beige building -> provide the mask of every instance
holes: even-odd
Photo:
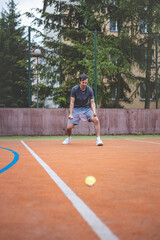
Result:
[[[130,83],[131,93],[128,94],[128,97],[133,97],[133,99],[132,103],[125,103],[123,100],[123,98],[120,102],[120,104],[125,108],[137,108],[144,109],[145,105],[145,84],[139,84],[139,85],[135,83],[135,84],[132,83],[131,85]],[[153,63],[151,73],[151,82],[150,105],[150,109],[156,109],[156,73],[155,75],[156,69],[156,63],[155,65],[156,57],[156,46],[154,46],[153,51],[153,57],[152,55]],[[105,25],[106,26],[105,30],[107,34],[117,36],[118,34],[118,22],[116,21],[108,20]],[[135,65],[132,71],[135,76],[138,76],[145,77],[145,73],[141,71],[140,71],[139,67]],[[148,33],[147,30],[147,26],[141,28],[140,34],[141,36],[139,37],[143,37]],[[160,61],[160,51],[158,48],[158,64]],[[160,96],[159,98],[158,105],[160,109]],[[117,90],[115,89],[114,95],[116,96]],[[158,78],[158,83],[160,86],[160,81]],[[111,99],[113,100],[116,98],[114,97]]]

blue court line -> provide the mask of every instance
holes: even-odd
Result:
[[[10,163],[6,166],[4,168],[0,169],[0,173],[1,173],[7,170],[13,166],[18,160],[19,158],[19,154],[16,152],[10,149],[1,147],[0,148],[3,149],[7,150],[13,153],[14,154],[14,158],[11,163]]]

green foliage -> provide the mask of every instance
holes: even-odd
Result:
[[[8,9],[7,11],[3,11],[1,15],[0,22],[0,97],[0,104],[5,104],[6,107],[27,107],[28,101],[28,82],[27,59],[27,42],[24,36],[25,35],[24,28],[20,26],[20,14],[16,10],[16,6],[13,0],[10,0],[7,5]]]
[[[107,35],[102,31],[105,19],[107,16],[103,9],[107,7],[107,1],[76,1],[76,4],[71,4],[69,5],[62,1],[44,1],[44,9],[45,11],[47,5],[55,4],[55,10],[51,13],[44,11],[42,15],[45,19],[45,27],[46,31],[53,31],[57,33],[57,39],[53,39],[45,37],[44,42],[46,49],[46,62],[48,67],[42,71],[47,78],[48,76],[54,85],[55,80],[59,82],[59,87],[54,89],[53,95],[55,102],[59,104],[60,107],[69,107],[70,92],[74,82],[78,80],[78,75],[81,73],[87,73],[89,77],[89,84],[94,90],[95,84],[95,61],[94,63],[95,52],[94,31],[98,29],[97,42],[97,54],[98,62],[97,66],[98,76],[98,105],[102,107],[107,107],[111,106],[120,107],[119,101],[121,96],[117,96],[116,101],[112,105],[111,96],[111,88],[119,87],[118,82],[123,83],[124,88],[121,95],[126,102],[130,101],[127,97],[127,92],[130,92],[130,88],[126,81],[126,76],[133,79],[133,75],[130,74],[130,72],[132,61],[130,51],[127,52],[125,41],[129,42],[128,38],[121,34],[118,38],[114,36]],[[63,15],[63,26],[62,23],[62,8],[65,13]],[[67,77],[73,80],[67,81]],[[102,12],[104,16],[98,13]],[[107,78],[107,83],[104,82]],[[64,41],[61,40],[63,36]]]
[[[159,29],[160,15],[160,4],[158,0],[126,0],[128,1],[120,0],[84,0],[72,0],[70,5],[66,1],[52,0],[45,0],[41,19],[45,18],[45,30],[49,32],[53,31],[56,37],[44,37],[46,64],[42,71],[44,75],[52,85],[58,81],[59,87],[53,89],[53,94],[54,100],[58,103],[60,107],[69,107],[70,92],[71,88],[78,79],[79,73],[87,73],[89,77],[89,85],[94,89],[95,85],[94,81],[95,77],[95,52],[94,31],[97,30],[97,47],[98,99],[98,105],[102,107],[121,107],[121,101],[128,103],[132,102],[132,98],[130,84],[135,83],[146,82],[146,102],[145,107],[148,108],[150,95],[149,84],[151,77],[151,70],[152,52],[154,35],[153,33],[154,29]],[[106,32],[106,25],[109,18],[117,22],[118,33],[111,35]],[[139,24],[142,19],[144,22],[144,26],[148,25],[148,34],[141,34]],[[132,71],[136,63],[139,67],[140,71],[144,74],[145,72],[145,77],[134,75]],[[53,6],[54,4],[55,8],[52,12],[47,12],[47,6]],[[113,92],[116,88],[117,93],[113,98]],[[145,52],[147,52],[147,58],[144,59]],[[70,77],[70,81],[66,80]]]
[[[77,79],[72,79],[72,80],[68,78],[65,82],[66,83],[64,83],[60,86],[62,87],[56,88],[53,89],[54,93],[54,100],[55,104],[58,104],[60,108],[67,108],[65,107],[69,108],[70,99],[70,95],[71,89],[72,87],[78,84]]]

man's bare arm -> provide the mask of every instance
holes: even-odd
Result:
[[[97,116],[95,103],[94,99],[91,99],[91,108],[93,112],[95,118],[96,115]]]
[[[69,117],[69,119],[73,119],[72,113],[74,105],[75,98],[71,97],[70,100],[70,111],[68,119]]]

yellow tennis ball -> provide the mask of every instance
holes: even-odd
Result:
[[[85,184],[89,186],[93,186],[96,182],[96,178],[93,176],[88,176],[87,178],[86,176],[85,183]]]

